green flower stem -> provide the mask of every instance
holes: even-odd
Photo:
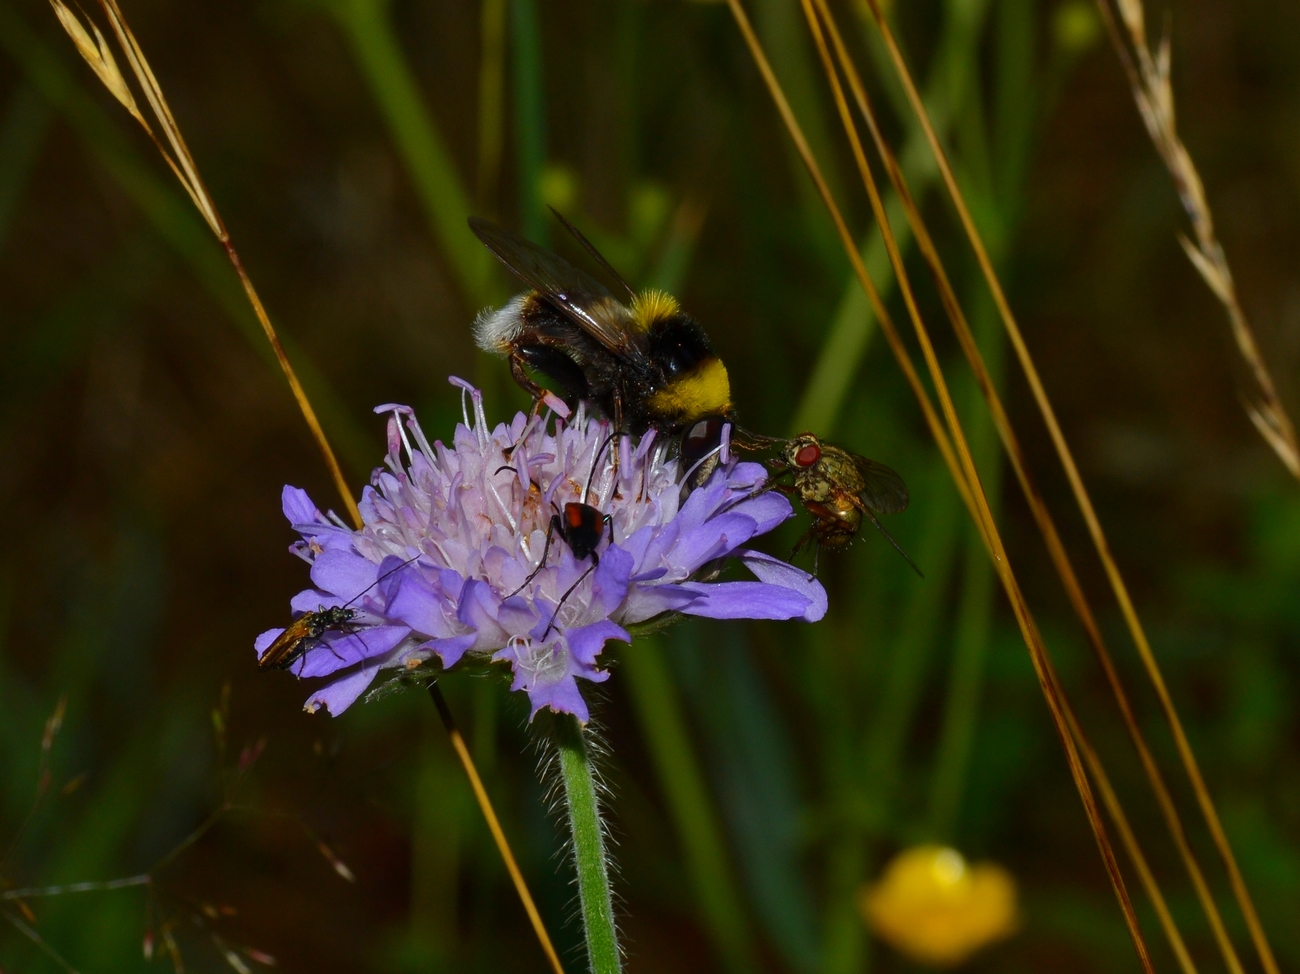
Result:
[[[615,926],[607,860],[596,786],[582,728],[574,717],[562,716],[557,719],[555,736],[572,838],[580,901],[591,974],[616,974],[622,969]]]

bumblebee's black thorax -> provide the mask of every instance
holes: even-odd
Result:
[[[649,355],[666,382],[694,371],[703,363],[716,358],[716,353],[700,325],[691,318],[683,314],[676,314],[653,321],[648,328]]]

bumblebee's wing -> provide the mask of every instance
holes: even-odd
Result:
[[[627,293],[629,299],[635,298],[635,293],[631,287],[587,238],[586,236],[554,207],[549,205],[550,212],[584,248]]]
[[[569,316],[586,332],[613,353],[636,358],[646,353],[645,337],[637,328],[630,310],[613,296],[600,282],[556,255],[509,231],[481,218],[471,217],[468,222],[471,229],[490,251],[522,282],[543,296],[558,309]]]
[[[883,513],[900,513],[907,509],[910,499],[909,492],[901,476],[885,465],[855,454],[853,460],[863,480],[864,486],[860,496],[862,503],[869,511]]]

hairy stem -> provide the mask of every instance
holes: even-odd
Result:
[[[564,789],[565,803],[571,830],[581,909],[590,970],[594,974],[616,974],[622,969],[615,927],[607,859],[595,780],[582,728],[574,717],[563,716],[558,720],[555,737]]]

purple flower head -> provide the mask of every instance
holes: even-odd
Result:
[[[291,600],[296,613],[345,606],[353,610],[352,620],[312,641],[290,668],[299,676],[329,677],[307,702],[306,709],[342,713],[385,668],[416,669],[434,656],[448,669],[468,654],[510,664],[514,689],[528,692],[534,714],[543,707],[589,718],[576,678],[599,682],[609,677],[597,664],[607,640],[632,641],[627,627],[670,613],[710,617],[820,620],[827,608],[826,593],[814,577],[747,546],[793,514],[784,495],[760,491],[767,474],[762,465],[729,459],[682,501],[679,463],[653,429],[638,439],[611,436],[609,422],[586,417],[582,408],[567,421],[517,415],[511,423],[488,428],[479,391],[453,378],[474,403],[449,445],[428,441],[409,407],[389,405],[376,410],[389,413],[387,466],[377,469],[359,504],[365,527],[354,531],[320,512],[301,489],[284,488],[283,511],[302,539],[290,549],[310,564],[313,586]],[[580,560],[557,532],[542,563],[550,522],[569,503],[587,504],[609,519],[592,554]],[[741,560],[757,580],[713,582],[706,580],[727,557]],[[254,646],[260,655],[283,630],[274,629],[259,636]]]

